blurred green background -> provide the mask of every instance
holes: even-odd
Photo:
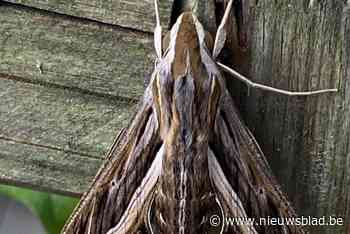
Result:
[[[58,234],[77,203],[78,199],[73,198],[44,192],[39,192],[28,189],[4,185],[0,185],[0,194],[11,198],[22,203],[26,206],[35,214],[40,218],[42,223],[46,229],[48,234]]]

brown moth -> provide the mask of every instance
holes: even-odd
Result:
[[[224,223],[228,217],[251,218],[255,219],[271,217],[280,218],[291,218],[296,216],[273,176],[263,154],[252,135],[242,122],[225,85],[225,81],[219,69],[223,69],[252,86],[289,95],[307,95],[333,91],[333,89],[310,92],[293,93],[253,83],[231,69],[215,60],[225,44],[224,27],[232,4],[231,0],[228,5],[214,41],[191,12],[181,14],[166,38],[162,39],[162,32],[158,16],[157,1],[155,1],[157,20],[154,39],[157,59],[150,83],[146,89],[138,110],[127,131],[122,131],[108,153],[107,161],[100,169],[90,189],[82,198],[69,221],[62,230],[62,234],[80,234],[179,233],[183,234],[210,233],[304,233],[301,227],[296,225],[280,225],[275,226],[232,223]],[[217,218],[216,223],[211,222],[213,217]]]

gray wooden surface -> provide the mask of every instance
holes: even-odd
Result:
[[[339,87],[339,92],[335,94],[325,94],[306,98],[288,97],[258,90],[251,90],[250,95],[246,100],[246,110],[245,117],[269,161],[283,188],[288,193],[300,216],[324,217],[335,216],[344,219],[344,226],[311,226],[312,233],[350,233],[350,107],[350,8],[349,1],[272,1],[262,0],[253,9],[252,26],[250,76],[255,81],[274,87],[300,91]]]
[[[95,173],[106,151],[121,128],[127,124],[132,113],[134,104],[116,100],[109,97],[99,97],[70,90],[53,88],[10,80],[0,77],[0,114],[1,118],[0,127],[0,174],[2,179],[20,184],[38,186],[42,189],[60,192],[77,194],[83,192],[89,181]]]
[[[143,93],[143,84],[145,77],[150,73],[153,66],[153,41],[151,35],[83,20],[75,19],[12,5],[2,5],[0,9],[0,40],[1,44],[0,51],[0,73],[20,77],[24,81],[59,85],[63,87],[77,88],[92,92],[134,99]]]
[[[126,126],[134,112],[136,102],[143,93],[144,83],[152,72],[154,55],[152,33],[148,32],[153,24],[153,15],[147,14],[153,10],[153,1],[128,1],[128,8],[116,9],[109,9],[111,3],[73,1],[71,6],[63,1],[21,1],[25,5],[1,2],[0,7],[0,182],[65,194],[78,196],[85,191],[100,165],[107,150],[120,129]],[[168,24],[171,1],[162,1],[162,18],[164,23]],[[87,6],[93,7],[97,12],[94,17],[85,12]],[[125,17],[130,19],[131,25],[121,23]],[[107,18],[116,10],[114,21]],[[131,4],[135,4],[141,8],[131,8]]]
[[[155,19],[154,2],[153,0],[105,0],[101,1],[97,0],[62,0],[58,1],[54,0],[6,0],[10,2],[45,10],[52,12],[95,20],[101,22],[149,32],[153,32]],[[159,8],[163,27],[167,28],[169,24],[170,15],[172,8],[173,0],[159,0]]]

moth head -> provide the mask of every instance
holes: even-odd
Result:
[[[179,76],[181,77],[186,71],[187,62],[186,57],[188,54],[190,57],[190,66],[191,70],[195,73],[201,63],[201,54],[200,50],[204,48],[208,52],[212,50],[213,44],[213,40],[209,32],[205,31],[203,27],[195,15],[190,12],[186,12],[181,14],[178,18],[176,22],[171,29],[166,35],[163,40],[163,44],[164,58],[167,62],[172,64],[172,71],[175,78]]]

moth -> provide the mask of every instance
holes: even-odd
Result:
[[[157,57],[154,70],[148,86],[139,105],[138,110],[127,130],[121,132],[110,149],[105,163],[100,169],[89,190],[82,198],[70,219],[62,230],[62,234],[129,234],[176,233],[183,234],[212,233],[304,233],[303,229],[296,225],[279,225],[273,226],[253,224],[225,223],[228,217],[238,217],[243,220],[249,218],[257,220],[262,217],[289,218],[297,217],[295,212],[280,189],[259,146],[250,132],[240,119],[238,112],[228,92],[222,72],[223,70],[242,80],[248,85],[288,95],[307,95],[337,91],[334,89],[295,93],[254,83],[218,61],[217,57],[224,46],[226,38],[225,26],[232,6],[232,0],[228,4],[214,40],[190,11],[181,14],[166,37],[162,38],[162,29],[160,25],[157,0],[155,0],[156,17],[157,22],[154,34],[155,49]],[[211,222],[213,217],[217,218],[215,223]]]

